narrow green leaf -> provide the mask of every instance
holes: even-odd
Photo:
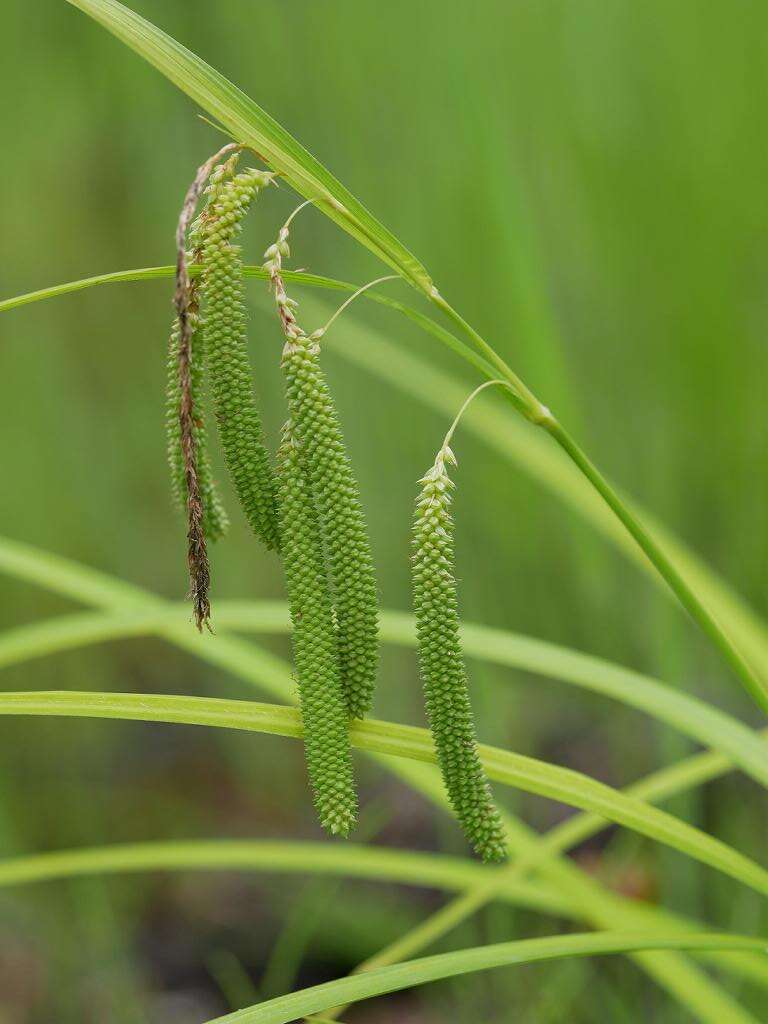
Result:
[[[426,270],[399,240],[375,218],[332,174],[277,122],[249,97],[203,60],[145,19],[115,0],[67,0],[106,28],[144,58],[187,94],[231,133],[235,140],[255,151],[305,198],[310,199],[331,219],[423,292],[430,294],[433,285]]]
[[[594,878],[586,874],[571,860],[555,855],[560,851],[548,834],[540,835],[513,814],[506,812],[504,818],[510,844],[519,860],[507,869],[510,873],[517,871],[517,863],[528,865],[527,872],[535,866],[536,876],[546,881],[581,908],[582,917],[595,927],[622,930],[697,931],[697,925],[691,920],[639,901],[623,898],[617,893],[609,891]],[[726,1020],[736,1022],[742,1015],[725,993],[715,985],[681,954],[659,952],[633,954],[632,958],[654,979],[701,1020],[714,1024],[722,1024]],[[448,811],[448,801],[439,776],[428,764],[399,758],[381,758],[381,763],[404,783],[420,793],[438,807]],[[701,956],[719,967],[764,986],[768,985],[768,972],[762,958],[747,953],[739,955],[701,952]]]
[[[525,636],[465,623],[460,630],[466,655],[484,661],[546,676],[608,697],[648,714],[726,756],[728,760],[761,784],[768,787],[768,747],[765,738],[731,716],[694,697],[641,674],[594,657]],[[186,606],[161,605],[144,611],[110,614],[83,612],[20,627],[0,634],[0,668],[88,644],[133,636],[160,634],[168,627],[186,623],[190,614]],[[290,627],[286,604],[279,602],[252,602],[218,601],[216,613],[218,629],[285,634]],[[384,642],[412,647],[416,644],[413,616],[391,611],[381,611],[381,637]]]
[[[0,301],[0,313],[7,312],[22,306],[103,285],[146,281],[173,277],[176,269],[172,266],[160,266],[109,273],[54,286],[19,295]],[[386,307],[401,314],[449,348],[456,354],[492,380],[496,375],[494,368],[468,345],[430,317],[408,305],[372,290],[361,293],[364,299]],[[330,291],[356,292],[360,286],[325,276],[283,269],[281,273],[284,280],[303,286]],[[262,266],[244,265],[243,276],[267,281],[268,273]],[[189,267],[190,277],[197,277],[202,269],[197,264]]]
[[[473,861],[443,854],[414,852],[352,843],[326,843],[303,841],[238,840],[183,840],[166,842],[162,841],[57,851],[0,860],[0,888],[83,876],[166,871],[254,871],[295,874],[323,875],[416,886],[458,892],[487,882],[494,872],[501,875],[498,868],[489,868]],[[502,900],[548,914],[573,916],[577,909],[539,884],[500,877]]]
[[[598,927],[631,928],[668,927],[672,915],[610,893],[567,860],[553,855],[548,843],[508,812],[504,817],[511,844],[518,855],[527,857],[534,845],[538,852],[537,868],[555,891],[574,901],[585,920]],[[0,564],[18,577],[51,588],[71,599],[117,611],[168,605],[151,593],[60,557],[42,552],[16,541],[0,540]],[[292,700],[293,684],[288,666],[272,655],[232,636],[219,635],[214,645],[193,633],[186,622],[163,630],[162,636],[180,648],[283,700]],[[660,952],[631,954],[643,969],[701,1020],[713,1024],[748,1024],[745,1018],[722,991],[680,954]],[[428,764],[373,753],[369,756],[440,809],[447,810],[447,801],[438,772]],[[761,960],[747,953],[723,955],[715,952],[701,953],[723,969],[763,985],[767,982]],[[674,918],[675,927],[696,928],[692,923]],[[596,832],[605,819],[594,816]],[[702,757],[713,762],[721,756],[709,754]]]
[[[215,1019],[207,1024],[289,1024],[299,1018],[348,1002],[357,1001],[456,976],[500,967],[541,962],[570,957],[581,957],[652,950],[696,950],[711,949],[766,952],[766,941],[731,935],[698,935],[661,937],[657,935],[603,932],[564,935],[481,946],[419,959],[340,979],[289,994]]]
[[[768,871],[721,841],[657,809],[578,772],[488,746],[480,746],[482,762],[490,777],[501,783],[587,810],[677,849],[768,896]],[[0,715],[83,717],[171,723],[240,729],[294,738],[302,737],[300,715],[297,709],[254,702],[170,695],[39,691],[0,694]],[[359,749],[431,763],[436,761],[432,740],[426,729],[387,722],[352,720],[351,743]]]

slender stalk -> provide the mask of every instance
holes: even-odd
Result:
[[[581,472],[634,539],[689,614],[721,653],[753,700],[762,711],[768,714],[768,686],[759,679],[717,621],[700,600],[642,523],[624,502],[598,469],[546,406],[542,404],[491,346],[435,290],[431,299],[470,339],[483,356],[496,367],[516,391],[522,403],[521,412],[533,423],[544,428]]]
[[[460,330],[467,335],[478,350],[491,365],[510,383],[520,400],[520,410],[531,422],[538,424],[551,415],[549,411],[536,397],[523,381],[467,321],[434,289],[429,297]]]
[[[541,423],[543,427],[576,465],[636,541],[693,619],[719,650],[754,701],[764,712],[768,713],[768,687],[758,678],[717,621],[700,600],[642,523],[622,501],[611,485],[566,430],[553,416]]]
[[[457,413],[443,441],[442,450],[449,448],[454,434],[466,410],[481,392],[492,386],[500,386],[506,388],[510,387],[506,381],[498,380],[493,379],[485,382],[477,387],[466,399]]]
[[[360,287],[348,298],[343,303],[333,314],[324,326],[312,332],[312,338],[316,340],[322,337],[330,328],[353,301],[370,289],[379,284],[393,280],[399,280],[399,275],[389,275],[377,278]]]

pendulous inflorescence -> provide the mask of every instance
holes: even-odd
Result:
[[[452,483],[446,466],[456,462],[451,450],[446,443],[438,452],[434,465],[420,482],[422,486],[416,502],[413,532],[412,581],[420,666],[427,710],[439,764],[451,804],[467,838],[477,853],[486,861],[501,861],[507,856],[504,828],[479,756],[466,673],[460,641],[457,590],[454,574],[454,525],[450,511]]]
[[[265,442],[261,418],[255,403],[251,368],[246,346],[246,319],[240,249],[232,242],[241,229],[242,221],[256,194],[274,178],[270,172],[251,169],[236,173],[232,159],[213,170],[208,188],[208,204],[198,223],[201,242],[202,284],[204,303],[202,328],[206,360],[224,456],[245,515],[254,531],[270,549],[279,550],[276,484]]]
[[[279,259],[287,250],[287,226],[282,234],[271,274],[288,343],[283,357],[290,417],[283,432],[276,475],[272,470],[254,397],[245,340],[245,315],[240,251],[234,242],[251,202],[274,175],[253,169],[236,173],[237,147],[227,147],[201,167],[185,199],[177,235],[179,328],[171,335],[168,424],[169,452],[174,490],[180,502],[188,491],[190,569],[197,625],[207,624],[209,575],[205,541],[222,534],[226,520],[211,478],[201,411],[205,369],[209,374],[222,448],[242,506],[257,535],[283,555],[293,627],[293,646],[309,776],[319,820],[333,834],[348,835],[357,815],[357,797],[351,759],[350,716],[362,714],[370,704],[377,659],[377,609],[371,557],[356,486],[331,398],[317,360],[319,334],[308,339],[298,327],[279,275]],[[195,203],[207,178],[207,206],[190,228]],[[202,265],[199,281],[191,281],[185,262],[192,257]],[[234,155],[216,167],[223,153]]]
[[[339,665],[333,614],[316,511],[299,444],[290,421],[285,425],[278,455],[278,476],[280,488],[280,522],[283,557],[293,625],[293,648],[303,726],[307,766],[316,810],[323,826],[333,834],[348,835],[356,819],[357,799],[352,768],[347,705],[339,674]]]
[[[184,475],[182,490],[186,497],[187,541],[187,559],[195,622],[199,631],[209,623],[210,613],[209,593],[210,571],[205,530],[203,500],[198,471],[198,438],[192,365],[193,323],[196,317],[197,286],[193,287],[188,268],[187,233],[195,211],[201,190],[218,161],[229,153],[239,151],[237,143],[228,143],[199,167],[185,194],[175,233],[176,257],[174,303],[179,331],[174,339],[177,360],[178,402],[178,452]]]
[[[372,701],[378,658],[378,626],[377,593],[370,547],[358,490],[334,405],[318,359],[319,344],[304,336],[286,342],[282,361],[290,413],[295,420],[297,434],[302,444],[302,454],[325,542],[337,628],[339,667],[350,715],[361,718],[369,709]]]
[[[348,835],[357,817],[357,796],[351,758],[350,719],[363,716],[371,706],[378,660],[377,590],[363,510],[335,405],[319,360],[320,340],[348,304],[385,277],[357,289],[321,329],[307,335],[296,319],[296,302],[287,296],[282,275],[282,259],[289,255],[289,218],[264,256],[285,340],[281,359],[289,416],[283,431],[273,474],[255,401],[247,349],[242,263],[235,239],[257,193],[274,179],[272,173],[251,168],[236,172],[239,147],[230,143],[201,167],[185,198],[177,232],[177,319],[170,345],[168,427],[170,460],[175,494],[188,508],[188,555],[197,626],[207,623],[209,575],[205,542],[224,533],[226,518],[211,477],[201,405],[204,369],[208,370],[224,456],[244,511],[256,534],[283,556],[293,631],[293,649],[308,771],[315,807],[323,827],[333,834]],[[414,519],[412,578],[420,664],[428,713],[438,760],[450,801],[468,840],[485,861],[506,858],[506,835],[479,755],[460,640],[448,466],[456,463],[449,442],[466,407],[482,389],[506,383],[489,380],[476,389],[460,409],[429,472],[422,480]],[[191,225],[194,208],[206,179],[208,202],[201,216]],[[199,283],[191,281],[186,262],[192,256],[202,265]]]
[[[300,455],[309,484],[323,540],[335,619],[340,676],[350,716],[362,717],[371,707],[378,661],[378,623],[377,590],[369,541],[357,484],[347,452],[338,415],[319,360],[318,333],[308,337],[298,324],[294,313],[295,303],[287,297],[280,272],[282,257],[288,254],[287,230],[285,226],[274,246],[267,250],[267,263],[286,340],[281,363],[285,379],[289,411],[300,446]]]

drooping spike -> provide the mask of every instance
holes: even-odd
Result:
[[[454,574],[454,525],[450,510],[452,482],[445,465],[455,461],[450,448],[442,447],[434,465],[421,481],[422,487],[416,502],[413,534],[412,583],[420,665],[427,711],[441,771],[451,804],[467,838],[477,853],[486,861],[502,861],[507,855],[504,828],[479,756],[465,668],[460,641],[457,590]]]
[[[265,442],[261,419],[255,401],[251,368],[246,346],[246,318],[240,249],[232,242],[241,229],[242,220],[256,195],[272,178],[271,173],[250,169],[234,175],[229,161],[213,172],[208,190],[209,202],[200,221],[202,280],[204,303],[202,329],[219,433],[227,465],[245,515],[254,531],[270,549],[279,550],[276,484]]]
[[[348,835],[357,816],[357,798],[352,767],[347,706],[339,675],[336,636],[316,512],[296,437],[290,421],[285,426],[278,456],[279,501],[282,548],[293,626],[293,649],[303,724],[307,766],[316,810],[322,825],[333,834]]]
[[[369,709],[372,701],[378,661],[378,624],[377,591],[370,546],[357,484],[346,449],[336,409],[318,358],[319,346],[315,340],[300,334],[285,343],[282,363],[286,384],[289,409],[301,447],[301,455],[314,497],[325,547],[336,619],[340,673],[350,715],[361,718]]]

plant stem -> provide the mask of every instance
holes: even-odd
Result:
[[[484,382],[475,389],[465,400],[454,418],[448,431],[443,441],[442,450],[448,448],[464,413],[478,395],[484,390],[492,386],[500,386],[509,390],[510,386],[507,381],[493,379]]]
[[[539,424],[545,416],[549,416],[549,410],[541,403],[520,378],[497,353],[479,334],[435,289],[429,297],[445,314],[456,325],[468,336],[478,350],[499,372],[511,385],[518,399],[517,407],[522,414],[533,423]]]
[[[639,545],[693,619],[720,651],[754,701],[764,712],[768,713],[768,690],[736,648],[721,626],[696,595],[642,523],[624,503],[610,484],[566,430],[553,416],[541,422],[543,427],[581,471]]]
[[[590,483],[634,539],[689,614],[721,653],[759,708],[768,715],[768,687],[759,679],[720,625],[700,600],[651,535],[594,464],[546,406],[542,404],[492,347],[435,291],[431,299],[469,338],[486,359],[510,382],[519,399],[519,410],[531,422],[547,431]]]

